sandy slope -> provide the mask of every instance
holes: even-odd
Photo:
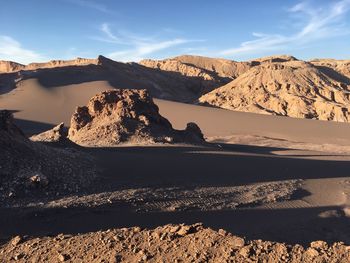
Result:
[[[168,118],[175,128],[181,129],[185,128],[186,124],[191,121],[195,121],[201,128],[207,137],[217,136],[222,137],[240,134],[261,136],[271,138],[284,139],[289,141],[327,144],[350,145],[350,125],[343,123],[298,119],[239,112],[167,101],[155,99],[156,104],[160,107],[161,114]],[[100,81],[47,88],[42,85],[35,79],[30,79],[21,82],[18,88],[6,94],[0,95],[0,107],[4,109],[16,110],[15,116],[20,119],[52,124],[56,124],[63,121],[69,126],[71,116],[77,105],[83,105],[94,95],[100,92],[108,89],[112,89],[108,82]],[[30,125],[23,128],[30,129]]]

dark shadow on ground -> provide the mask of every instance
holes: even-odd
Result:
[[[129,147],[107,148],[90,148],[85,150],[96,157],[96,162],[103,171],[104,179],[110,187],[150,187],[219,186],[241,185],[262,182],[296,179],[312,179],[345,177],[349,176],[350,163],[345,160],[320,160],[296,158],[285,156],[277,156],[268,152],[284,149],[254,146],[238,147],[239,151],[227,151],[217,147],[171,146],[169,147]]]
[[[53,127],[57,125],[58,124],[50,124],[42,122],[33,121],[15,118],[15,123],[18,127],[22,128],[21,129],[25,134],[25,135],[29,137],[33,135],[38,134],[42,132],[46,131],[53,128]]]
[[[0,221],[1,229],[1,238],[5,239],[11,236],[18,235],[42,236],[63,233],[75,234],[114,228],[138,226],[151,228],[170,223],[190,223],[203,222],[205,226],[217,229],[222,228],[236,235],[242,236],[248,239],[260,239],[306,245],[313,240],[324,240],[328,242],[342,241],[346,243],[350,242],[349,230],[350,226],[350,220],[345,217],[322,218],[318,215],[324,211],[340,209],[336,207],[330,207],[294,209],[267,210],[259,209],[248,209],[225,211],[209,211],[166,212],[138,213],[132,212],[128,209],[111,205],[102,207],[84,209],[76,208],[48,209],[41,211],[16,211],[16,209],[2,209]]]
[[[81,148],[95,158],[96,165],[101,169],[100,179],[91,192],[116,191],[123,188],[156,187],[178,187],[187,188],[205,186],[232,186],[271,181],[277,181],[293,179],[309,179],[349,177],[350,163],[346,160],[319,160],[296,158],[288,156],[276,156],[273,151],[282,151],[287,150],[274,147],[265,147],[241,145],[223,145],[219,148],[216,144],[203,146],[122,147],[98,148]],[[82,233],[115,227],[124,227],[138,225],[145,227],[155,227],[159,225],[170,223],[187,223],[202,222],[209,227],[226,229],[237,235],[245,236],[249,239],[260,239],[306,244],[312,240],[341,241],[350,242],[349,238],[350,222],[338,207],[304,208],[271,210],[255,209],[248,209],[224,211],[195,211],[152,213],[138,213],[132,212],[131,208],[116,204],[112,204],[107,206],[78,208],[46,209],[42,210],[12,209],[0,209],[0,234],[3,239],[17,234],[38,236],[61,233]],[[318,214],[329,210],[338,210],[339,217],[325,218],[320,218]]]

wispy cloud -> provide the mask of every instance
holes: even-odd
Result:
[[[304,21],[303,25],[298,29],[296,33],[288,35],[282,34],[273,34],[253,33],[253,35],[256,39],[248,41],[242,42],[240,46],[224,50],[218,53],[221,55],[228,56],[247,54],[257,54],[266,51],[272,51],[288,49],[299,47],[320,39],[329,38],[345,34],[349,34],[350,32],[344,25],[344,18],[350,9],[350,0],[341,0],[343,1],[333,2],[326,6],[316,8],[307,1],[303,1],[288,9],[288,13],[295,16],[298,15],[298,19]]]
[[[93,9],[98,11],[101,12],[109,14],[113,14],[114,12],[106,7],[105,5],[101,4],[101,0],[100,2],[92,0],[65,0],[67,1],[74,4],[78,5],[82,7]]]
[[[35,51],[23,48],[21,44],[17,41],[9,36],[0,35],[0,60],[9,60],[25,64],[27,64],[31,62],[35,62],[46,61],[45,57]]]
[[[171,39],[173,40],[169,40],[153,43],[141,43],[134,46],[133,48],[120,51],[113,52],[107,55],[111,58],[119,61],[128,62],[132,61],[136,62],[141,60],[145,58],[146,56],[162,50],[182,44],[190,42],[189,40],[183,39]]]
[[[101,37],[94,37],[95,40],[111,43],[118,44],[119,47],[124,46],[123,50],[112,52],[106,55],[113,59],[125,62],[134,61],[138,61],[144,58],[148,55],[153,54],[159,51],[167,49],[187,43],[202,41],[200,40],[190,40],[182,38],[175,38],[163,40],[155,39],[157,38],[139,36],[129,32],[123,31],[118,31],[117,34],[113,33],[108,23],[101,24],[100,30],[104,35]]]

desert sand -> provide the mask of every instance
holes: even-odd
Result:
[[[44,260],[46,256],[63,256],[67,252],[71,261],[85,253],[74,255],[72,248],[63,244],[68,238],[72,244],[94,243],[101,235],[105,236],[121,234],[124,241],[112,243],[117,249],[108,248],[110,238],[94,252],[107,255],[133,258],[147,256],[146,260],[157,260],[163,253],[158,251],[179,242],[178,251],[183,251],[190,239],[199,240],[205,237],[217,244],[216,248],[230,251],[226,259],[244,260],[249,257],[254,260],[264,254],[270,254],[271,258],[293,257],[293,245],[300,244],[305,247],[305,258],[311,262],[318,256],[326,258],[328,247],[307,249],[312,241],[321,240],[328,242],[330,249],[328,257],[335,253],[348,258],[346,246],[335,242],[350,243],[348,232],[350,225],[350,182],[348,178],[350,145],[350,126],[346,123],[295,118],[229,110],[181,102],[181,91],[172,92],[170,88],[167,93],[174,101],[166,100],[162,91],[156,93],[153,86],[148,89],[155,98],[154,102],[159,108],[159,113],[168,120],[175,129],[184,130],[188,122],[196,122],[203,133],[207,143],[197,145],[180,143],[108,145],[101,147],[90,147],[59,145],[51,146],[44,142],[26,142],[35,147],[56,147],[54,152],[72,149],[90,158],[96,169],[97,181],[78,191],[59,190],[54,196],[49,190],[44,198],[11,198],[6,191],[6,200],[1,204],[0,235],[3,244],[0,250],[0,260],[3,255],[24,261],[33,258]],[[70,69],[63,66],[64,71],[37,71],[41,74],[19,79],[12,88],[2,88],[0,108],[13,111],[17,125],[27,137],[48,130],[62,122],[68,127],[76,107],[86,105],[90,98],[99,93],[117,88],[109,79],[83,78],[79,75],[69,75]],[[186,223],[193,224],[201,221],[205,226],[183,237],[169,237],[168,243],[158,241],[145,252],[143,247],[147,238],[157,232],[168,232],[167,227],[151,230],[161,225]],[[122,246],[138,235],[132,235],[132,229],[122,230],[118,229],[136,226],[147,229],[142,231],[134,255],[128,254],[134,247],[129,249]],[[276,249],[271,249],[272,243],[262,243],[266,252],[252,252],[260,241],[250,241],[260,239],[276,242],[285,242],[289,245],[272,244],[290,252],[275,255]],[[246,73],[235,75],[215,60],[215,68],[220,68],[220,78],[239,79]],[[206,249],[211,260],[219,260],[216,250],[210,251],[205,244],[189,250],[189,255],[195,259],[196,251]],[[263,66],[270,63],[296,63],[264,60],[244,65],[248,71],[253,70],[258,62]],[[184,56],[179,62],[198,66],[205,69],[210,61],[189,62]],[[68,251],[50,252],[49,246],[55,240]],[[238,248],[228,244],[237,238],[233,236],[245,237],[246,242]],[[21,240],[14,247],[10,239],[17,235],[21,235]],[[127,75],[123,75],[125,85],[136,83]],[[46,247],[47,251],[39,249],[36,255],[31,247],[39,245]],[[188,92],[193,99],[204,89],[198,88],[199,93]],[[64,76],[66,80],[54,81],[52,77]],[[224,229],[232,234],[221,235],[218,229]],[[158,68],[157,72],[163,76],[167,70]],[[294,252],[300,259],[304,252]],[[315,66],[309,65],[316,72]]]

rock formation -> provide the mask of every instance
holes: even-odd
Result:
[[[70,142],[67,138],[68,134],[67,130],[64,127],[64,123],[62,122],[53,128],[49,130],[36,135],[31,136],[30,139],[31,141],[47,143],[50,143],[62,145],[66,145],[70,143]]]
[[[47,198],[69,192],[74,192],[85,187],[90,184],[95,177],[95,169],[90,157],[75,150],[71,149],[64,150],[50,147],[30,141],[24,135],[21,131],[14,123],[12,113],[6,110],[0,110],[0,158],[1,162],[0,177],[0,199],[2,206],[10,202],[27,202],[38,197],[43,198]]]
[[[0,60],[0,73],[8,73],[15,72],[21,70],[23,70],[25,66],[21,64],[14,62],[10,61],[6,61]]]
[[[106,146],[116,145],[122,143],[155,143],[159,142],[170,143],[180,142],[191,143],[199,143],[204,141],[203,136],[197,125],[189,123],[185,131],[178,131],[173,129],[169,121],[160,115],[158,108],[154,103],[147,90],[114,90],[103,92],[91,98],[87,105],[88,106],[78,107],[72,117],[69,132],[69,139],[78,144],[83,145]]]
[[[340,78],[344,81],[348,83],[350,83],[350,60],[345,60],[325,59],[314,59],[316,60],[311,60],[310,62],[322,71],[323,70],[331,74],[338,73],[346,77],[345,79],[341,77]]]
[[[291,59],[287,59],[280,62],[266,62],[252,68],[228,84],[202,96],[199,100],[202,103],[233,110],[259,113],[280,115],[301,118],[307,118],[345,122],[349,121],[350,99],[350,86],[346,83],[340,81],[333,76],[320,71],[319,69],[310,63]],[[277,61],[273,59],[269,61]]]

